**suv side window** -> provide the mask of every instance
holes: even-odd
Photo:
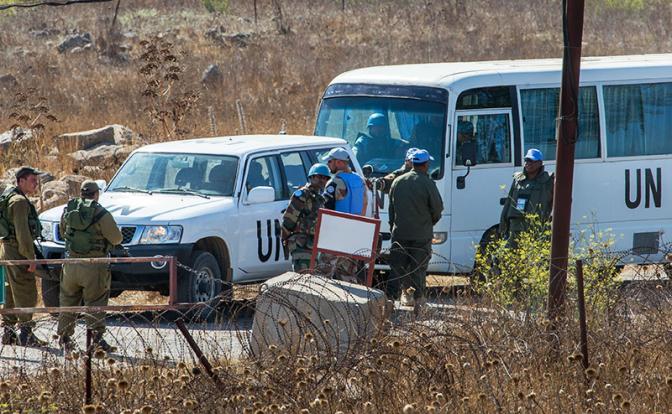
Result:
[[[304,185],[307,181],[307,171],[308,167],[304,164],[301,154],[298,152],[292,152],[290,153],[285,153],[280,156],[283,166],[288,189],[290,195]]]
[[[275,191],[275,200],[283,200],[283,187],[277,156],[271,155],[252,159],[249,163],[245,184],[248,193],[253,188],[261,186],[267,186],[272,187]]]

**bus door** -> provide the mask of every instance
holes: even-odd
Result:
[[[474,260],[475,245],[479,243],[482,235],[485,230],[498,223],[501,210],[500,199],[506,196],[514,173],[512,113],[510,108],[500,109],[456,110],[452,136],[453,150],[451,193],[451,210],[452,214],[450,238],[451,244],[451,261],[455,267],[470,270]],[[471,164],[468,168],[467,161]]]

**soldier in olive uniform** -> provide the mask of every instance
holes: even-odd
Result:
[[[528,225],[525,214],[537,214],[544,223],[550,219],[552,207],[554,178],[544,170],[543,161],[543,154],[537,149],[530,149],[525,156],[524,170],[514,174],[513,181],[501,214],[499,229],[499,234],[508,239],[508,247],[516,247],[516,237],[527,229]]]
[[[395,180],[390,191],[389,224],[392,235],[392,246],[390,252],[391,277],[388,283],[388,293],[394,299],[400,297],[401,289],[414,287],[413,300],[402,305],[412,306],[425,304],[426,271],[431,257],[431,244],[433,236],[433,226],[440,220],[443,209],[443,202],[435,183],[428,175],[429,165],[432,158],[426,150],[418,150],[412,155],[413,170],[401,176]]]
[[[98,203],[100,190],[95,181],[86,180],[81,187],[81,197],[70,200],[61,218],[60,231],[66,242],[66,256],[72,258],[85,258],[106,257],[113,246],[120,244],[123,237],[112,215]],[[107,306],[109,297],[111,278],[108,264],[64,264],[60,287],[60,306],[79,306],[82,302],[86,306]],[[87,326],[94,331],[93,343],[107,352],[113,348],[103,339],[105,328],[105,312],[86,314]],[[61,313],[59,317],[58,332],[61,344],[65,351],[73,350],[74,345],[71,339],[77,314],[69,313]]]
[[[314,164],[310,169],[308,176],[309,182],[293,193],[282,220],[282,237],[283,243],[288,249],[291,255],[293,270],[299,272],[309,269],[313,246],[313,241],[318,214],[318,210],[324,206],[324,198],[322,193],[327,182],[330,178],[329,168],[323,164]]]
[[[16,187],[10,187],[3,194],[3,217],[4,223],[7,227],[7,234],[0,242],[0,258],[4,260],[31,260],[36,258],[34,241],[41,235],[41,229],[36,210],[34,206],[26,196],[36,193],[38,185],[38,175],[42,173],[30,167],[23,166],[16,173]],[[36,264],[26,266],[6,266],[7,282],[5,309],[29,307],[35,307],[37,303],[37,291],[35,275]],[[2,338],[2,344],[16,344],[24,346],[46,346],[47,342],[36,337],[33,330],[35,324],[32,320],[32,314],[3,315],[4,334]],[[14,328],[18,324],[21,333],[17,336]]]

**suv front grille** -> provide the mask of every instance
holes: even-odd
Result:
[[[123,239],[122,240],[122,244],[127,244],[131,242],[134,236],[136,231],[136,227],[134,226],[132,227],[121,227],[121,231]]]
[[[121,244],[127,244],[131,243],[136,232],[137,228],[136,226],[125,226],[120,228],[122,235],[122,240]],[[59,228],[57,228],[61,225],[57,223],[55,229],[55,242],[62,244],[64,243],[64,240],[60,237]]]

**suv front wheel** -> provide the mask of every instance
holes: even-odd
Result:
[[[215,301],[222,290],[222,283],[220,267],[215,257],[210,252],[197,250],[192,253],[190,262],[188,265],[194,271],[188,271],[185,269],[180,269],[179,275],[178,292],[178,301],[182,303],[192,303],[205,302],[211,304],[212,306],[216,305]]]

